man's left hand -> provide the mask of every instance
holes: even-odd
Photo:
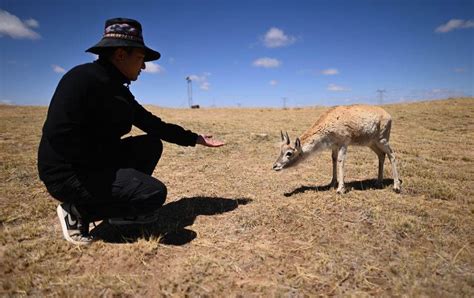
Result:
[[[219,140],[215,139],[212,138],[212,135],[199,135],[196,142],[198,144],[209,147],[220,147],[224,145],[225,145],[225,143]]]

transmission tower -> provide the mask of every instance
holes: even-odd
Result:
[[[192,81],[190,76],[188,76],[186,77],[187,85],[188,101],[189,107],[192,107]]]
[[[379,104],[382,105],[383,103],[383,99],[384,93],[387,91],[384,89],[379,89],[376,91],[378,94]]]
[[[282,97],[283,103],[283,109],[287,109],[286,108],[287,97]]]

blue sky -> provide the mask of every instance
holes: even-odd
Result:
[[[171,107],[186,107],[188,103],[186,76],[192,76],[193,103],[206,107],[214,106],[221,107],[281,107],[285,98],[287,107],[363,103],[378,103],[382,93],[384,103],[444,98],[459,96],[473,96],[474,75],[474,0],[438,0],[264,1],[211,1],[201,0],[150,1],[138,0],[132,1],[2,0],[0,7],[0,102],[21,105],[47,105],[62,75],[76,65],[93,61],[94,57],[84,51],[99,41],[103,33],[105,19],[124,16],[142,22],[145,44],[163,54],[161,59],[147,65],[147,69],[130,88],[140,103]]]

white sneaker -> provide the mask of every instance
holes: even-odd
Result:
[[[125,217],[119,218],[112,218],[108,219],[109,224],[116,225],[122,225],[143,224],[147,224],[152,223],[158,220],[158,215],[157,212],[149,214],[136,216]]]
[[[89,229],[89,225],[83,222],[63,209],[60,203],[57,208],[57,213],[59,218],[60,224],[64,238],[68,241],[74,244],[79,245],[87,245],[92,243],[94,239],[88,233]]]

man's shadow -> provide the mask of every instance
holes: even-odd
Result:
[[[158,210],[158,219],[156,222],[144,225],[111,225],[106,220],[101,223],[91,231],[91,235],[109,243],[128,243],[137,241],[139,239],[159,238],[159,243],[174,245],[183,245],[193,240],[196,236],[195,231],[184,228],[193,224],[198,215],[213,215],[220,214],[234,210],[240,205],[246,205],[253,200],[246,198],[241,198],[233,199],[209,197],[192,197],[190,198],[184,198],[167,204]]]
[[[365,179],[367,180],[354,181],[345,183],[346,189],[351,190],[359,190],[378,189],[382,189],[388,186],[393,184],[393,179],[383,179],[382,183],[379,186],[376,179]],[[297,188],[290,192],[284,193],[284,196],[288,197],[292,196],[296,194],[303,193],[307,191],[312,191],[319,192],[328,191],[334,188],[329,184],[322,186],[301,186]]]

